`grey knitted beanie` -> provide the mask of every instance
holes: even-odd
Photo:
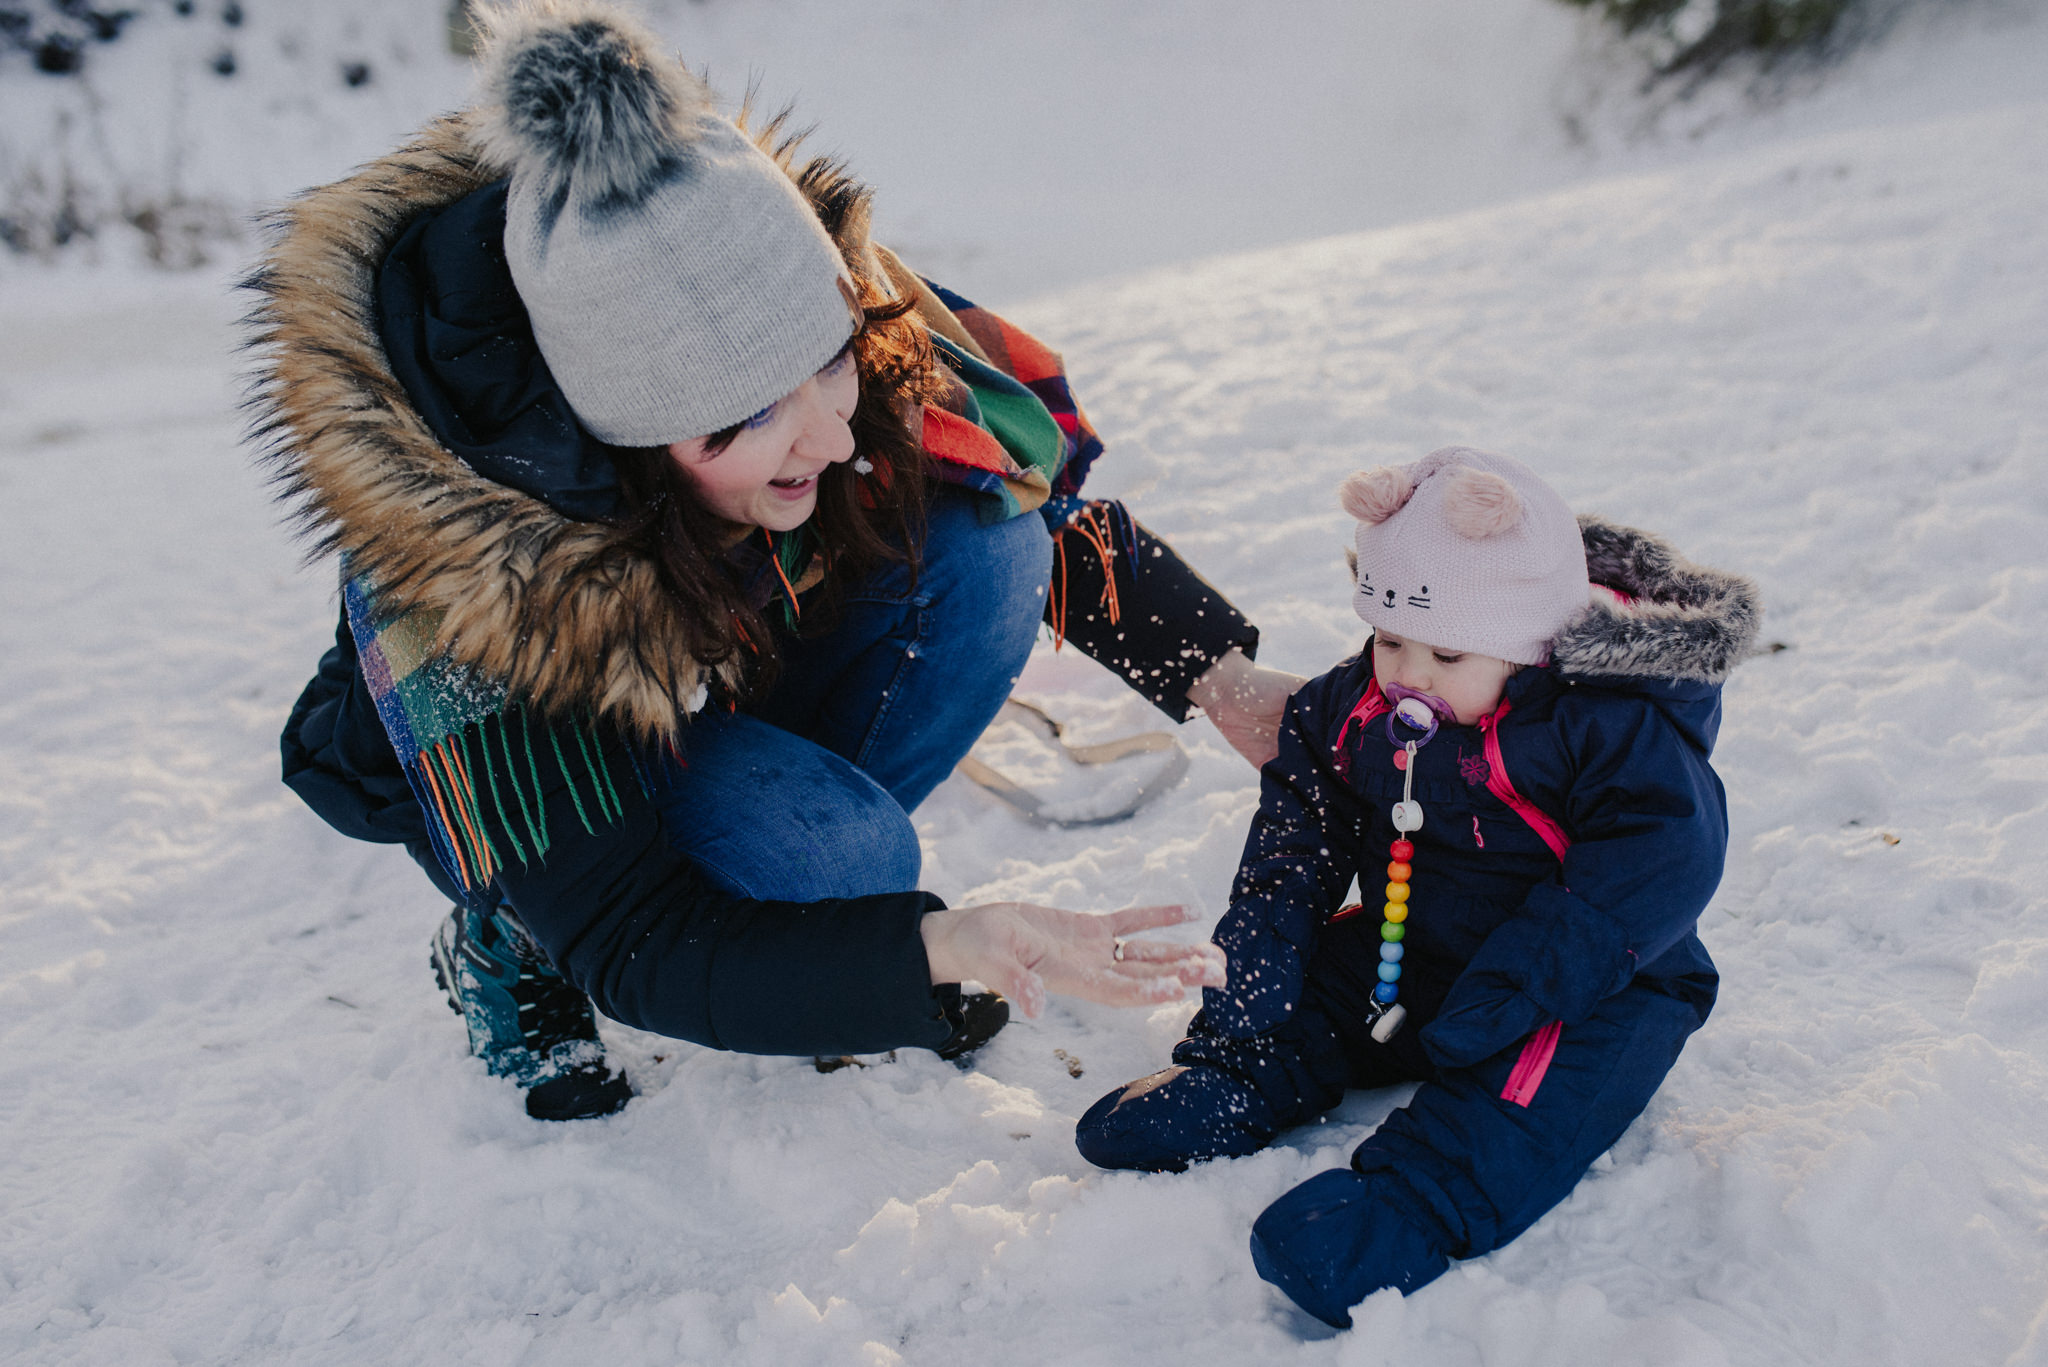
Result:
[[[716,113],[709,89],[664,52],[652,33],[616,7],[589,0],[533,0],[488,13],[476,142],[485,159],[510,175],[506,257],[542,353],[579,419],[598,439],[621,446],[657,445],[716,432],[754,414],[796,389],[838,351],[855,329],[853,296],[841,255],[790,179],[733,124]]]
[[[1568,622],[1587,610],[1591,593],[1583,544],[1575,516],[1556,492],[1519,461],[1469,448],[1448,446],[1404,467],[1381,467],[1349,476],[1339,491],[1344,508],[1358,519],[1355,611],[1374,628],[1448,650],[1473,652],[1520,664],[1546,663],[1551,642]]]

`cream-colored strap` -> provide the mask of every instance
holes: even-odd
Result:
[[[1170,753],[1169,761],[1129,800],[1111,812],[1069,817],[1047,809],[1042,799],[970,753],[959,762],[957,769],[971,780],[998,796],[1035,824],[1063,827],[1081,827],[1108,824],[1127,819],[1180,781],[1189,766],[1186,754],[1172,734],[1164,732],[1149,732],[1091,745],[1070,746],[1061,739],[1062,725],[1038,707],[1013,697],[1005,702],[1003,711],[1037,731],[1070,761],[1082,765],[1100,765],[1139,754]]]

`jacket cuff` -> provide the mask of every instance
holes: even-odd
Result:
[[[1188,688],[1233,647],[1255,659],[1259,636],[1257,628],[1167,544],[1132,519],[1118,502],[1096,501],[1082,504],[1064,524],[1056,527],[1053,580],[1045,617],[1059,641],[1069,641],[1115,672],[1175,721],[1186,721],[1197,711],[1187,696]]]
[[[907,1046],[936,1047],[951,1033],[939,996],[935,994],[919,926],[925,914],[945,908],[931,893],[913,892],[806,904],[751,903],[731,927],[709,984],[709,1013],[721,1047],[745,1053],[793,1055],[876,1053]]]

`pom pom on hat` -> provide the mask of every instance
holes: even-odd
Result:
[[[698,137],[700,119],[713,112],[712,94],[702,81],[665,55],[658,39],[634,18],[614,8],[584,0],[541,0],[518,7],[483,11],[486,41],[481,58],[483,107],[475,138],[488,159],[532,176],[543,198],[551,198],[574,186],[590,202],[617,204],[638,202],[672,173],[679,153]]]

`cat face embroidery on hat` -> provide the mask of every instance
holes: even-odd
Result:
[[[1587,605],[1590,591],[1576,518],[1555,492],[1523,464],[1509,458],[1464,447],[1446,447],[1406,466],[1384,466],[1351,475],[1340,488],[1340,501],[1357,520],[1355,612],[1369,625],[1446,650],[1473,652],[1523,665],[1546,661],[1550,639]]]
[[[1370,573],[1361,563],[1358,573],[1358,592],[1362,599],[1378,599],[1385,610],[1391,611],[1403,603],[1409,608],[1424,612],[1431,610],[1433,604],[1428,584],[1418,585],[1414,591],[1405,593],[1399,587],[1374,584]]]

